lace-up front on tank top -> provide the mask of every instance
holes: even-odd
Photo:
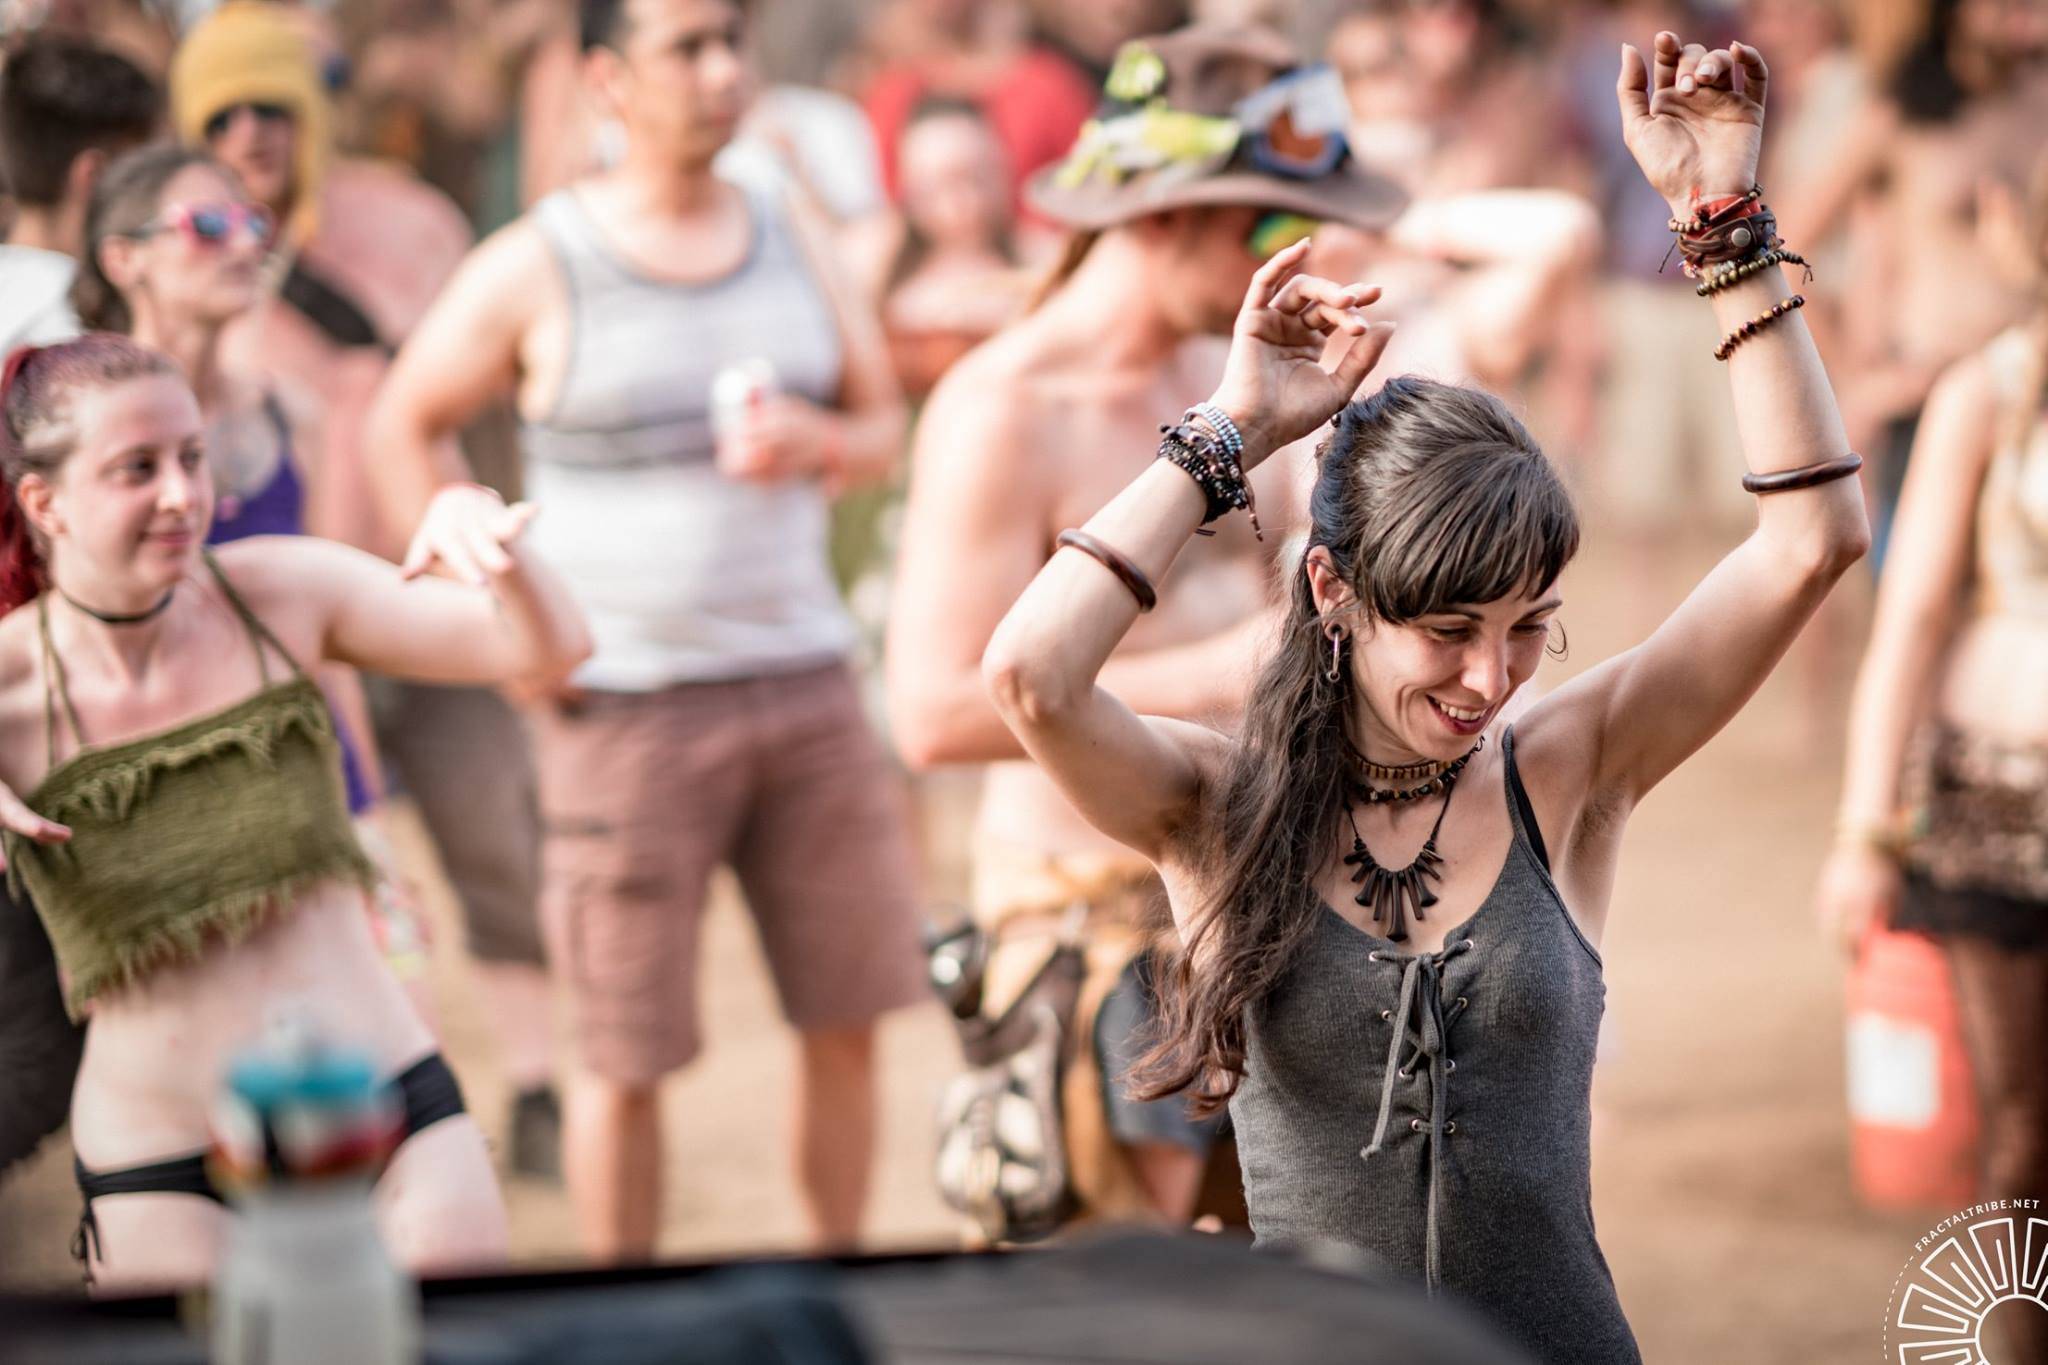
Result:
[[[337,880],[369,887],[375,871],[355,840],[344,795],[333,725],[321,691],[245,605],[209,555],[206,562],[249,633],[264,687],[241,702],[163,731],[103,747],[90,747],[68,693],[65,672],[50,640],[46,596],[37,603],[44,662],[46,739],[52,766],[26,802],[36,813],[72,828],[70,842],[45,846],[8,831],[5,836],[8,881],[18,898],[25,889],[42,918],[67,984],[67,1005],[75,1019],[92,997],[127,985],[162,964],[195,961],[213,941],[233,942],[288,906],[296,894],[318,883]],[[82,747],[62,763],[55,761],[58,706]],[[265,645],[288,662],[291,679],[272,684]]]
[[[1326,905],[1285,977],[1247,1016],[1246,1070],[1231,1107],[1252,1227],[1259,1244],[1336,1244],[1366,1251],[1386,1267],[1469,1302],[1540,1361],[1640,1365],[1640,1357],[1595,1235],[1590,1199],[1590,1089],[1604,990],[1600,957],[1576,926],[1559,895],[1518,773],[1512,728],[1501,737],[1511,845],[1492,891],[1436,952],[1416,953],[1352,925]]]

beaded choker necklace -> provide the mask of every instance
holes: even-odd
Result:
[[[1368,777],[1397,782],[1425,776],[1426,780],[1407,788],[1390,788],[1374,787],[1354,776],[1346,776],[1347,797],[1351,801],[1371,805],[1408,802],[1449,790],[1458,775],[1475,755],[1485,746],[1483,734],[1472,748],[1458,758],[1447,763],[1428,759],[1414,764],[1394,766],[1375,764],[1352,751],[1363,766]]]

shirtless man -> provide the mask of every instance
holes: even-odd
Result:
[[[974,840],[974,912],[995,938],[985,1001],[999,1011],[1040,965],[1070,903],[1086,902],[1089,969],[1073,1030],[1085,1040],[1064,1084],[1072,1190],[1088,1214],[1186,1221],[1196,1204],[1213,1129],[1190,1121],[1178,1103],[1132,1104],[1101,1082],[1133,1059],[1133,1031],[1149,1014],[1148,968],[1156,883],[1146,862],[1093,830],[1021,750],[985,695],[978,664],[997,622],[1047,559],[1060,529],[1079,525],[1131,478],[1157,440],[1158,413],[1182,411],[1215,384],[1235,310],[1259,262],[1305,233],[1310,218],[1384,230],[1402,209],[1401,191],[1339,162],[1345,109],[1306,102],[1293,114],[1296,130],[1332,123],[1289,160],[1265,138],[1282,105],[1225,139],[1229,155],[1133,172],[1146,150],[1121,140],[1147,97],[1164,97],[1177,130],[1194,139],[1233,118],[1240,101],[1297,64],[1288,44],[1273,34],[1188,29],[1127,48],[1111,76],[1099,135],[1084,134],[1066,163],[1033,182],[1036,207],[1077,232],[1057,280],[1039,307],[959,362],[938,386],[920,423],[887,660],[894,737],[911,766],[989,763]],[[1218,524],[1216,537],[1196,542],[1103,675],[1107,687],[1146,713],[1214,720],[1235,710],[1247,679],[1240,673],[1277,593],[1274,560],[1293,527],[1299,460],[1255,476],[1263,543],[1241,517]]]
[[[822,252],[822,227],[776,193],[719,179],[712,164],[738,124],[748,80],[737,0],[581,0],[585,74],[625,132],[617,167],[553,193],[473,252],[400,354],[370,422],[397,521],[426,509],[414,562],[435,551],[474,574],[496,553],[479,537],[497,502],[469,487],[442,439],[496,393],[513,390],[523,422],[524,483],[598,640],[594,658],[532,715],[545,821],[543,909],[554,967],[571,994],[581,1066],[565,1115],[565,1163],[586,1249],[602,1259],[642,1259],[656,1249],[662,1170],[659,1082],[698,1052],[696,941],[711,871],[729,862],[758,924],[785,1012],[800,1034],[796,1173],[819,1244],[843,1248],[858,1234],[875,1131],[873,1025],[882,1011],[929,998],[917,961],[912,856],[900,789],[861,711],[845,661],[854,633],[829,574],[826,539],[830,493],[887,475],[903,442],[903,410],[875,324]],[[774,373],[776,390],[741,402],[730,431],[714,429],[737,365]]]
[[[2023,180],[2048,121],[2048,7],[2039,0],[1962,0],[1953,7],[1946,28],[1931,33],[1888,74],[1870,107],[1848,123],[1850,133],[1806,196],[1784,203],[1780,231],[1799,249],[1821,246],[1860,205],[1872,209],[1856,220],[1859,287],[1846,290],[1843,331],[1853,350],[1836,368],[1847,376],[1841,402],[1852,440],[1876,456],[1873,568],[1881,567],[1889,526],[1923,403],[1938,373],[2025,315],[2030,301],[1981,260],[1977,223],[1982,195],[1998,182]]]

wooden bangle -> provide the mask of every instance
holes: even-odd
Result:
[[[1124,554],[1087,532],[1075,529],[1061,531],[1056,540],[1057,547],[1076,549],[1094,558],[1112,572],[1134,596],[1141,612],[1150,612],[1157,604],[1157,592],[1144,572]]]
[[[1863,459],[1859,454],[1851,453],[1833,459],[1789,470],[1763,474],[1748,474],[1743,477],[1742,486],[1746,492],[1760,495],[1806,489],[1854,475],[1862,469]]]

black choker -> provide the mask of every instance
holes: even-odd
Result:
[[[59,589],[59,594],[70,606],[100,622],[111,625],[131,625],[146,622],[158,616],[168,607],[175,593],[175,583],[156,604],[140,613],[124,614],[102,612],[78,601]]]

